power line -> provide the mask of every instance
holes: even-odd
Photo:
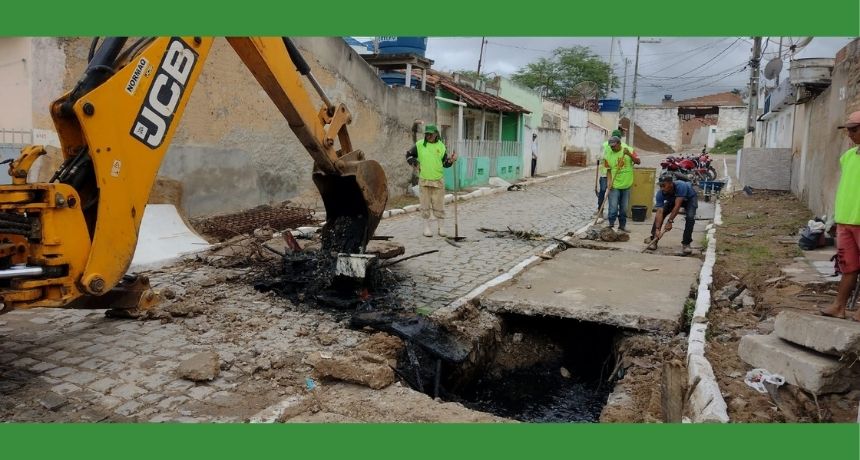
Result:
[[[669,77],[657,76],[641,75],[640,73],[640,78],[643,78],[647,80],[666,80],[689,79],[704,79],[712,77],[721,75],[736,68],[741,67],[746,65],[746,62],[741,64],[737,64],[717,72],[711,75],[685,76],[675,76]]]
[[[675,76],[675,78],[681,77],[689,74],[696,70],[700,69],[705,66],[714,61],[720,56],[736,45],[739,41],[737,38],[734,42],[724,49],[719,53],[704,63],[690,70],[679,75]]]
[[[688,55],[697,51],[703,50],[714,47],[728,39],[729,38],[723,38],[721,40],[703,45],[689,50],[685,51],[678,55],[679,57]],[[688,62],[689,57],[685,57],[668,65],[654,72],[656,74],[682,63]],[[641,64],[641,67],[647,67],[651,65],[658,63],[662,61],[652,61]]]

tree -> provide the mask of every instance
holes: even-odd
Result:
[[[576,97],[573,88],[579,83],[586,81],[595,82],[599,88],[598,98],[603,98],[607,96],[607,85],[614,89],[619,87],[618,78],[614,73],[610,76],[610,65],[603,61],[587,47],[581,46],[575,46],[566,48],[555,48],[551,58],[541,58],[534,62],[528,64],[516,72],[512,77],[513,81],[532,89],[541,90],[542,94],[549,98],[561,100],[569,100]]]

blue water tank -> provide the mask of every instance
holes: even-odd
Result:
[[[424,58],[427,46],[427,37],[378,37],[379,43],[379,54],[416,54]]]
[[[599,112],[619,112],[621,107],[621,103],[620,99],[603,99],[598,101]]]
[[[401,73],[393,72],[387,72],[380,75],[380,77],[386,85],[393,86],[405,86],[405,74]],[[420,85],[420,78],[415,78],[414,75],[410,82],[410,86],[417,89]]]

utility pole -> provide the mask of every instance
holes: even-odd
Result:
[[[636,105],[637,93],[638,71],[639,57],[640,43],[661,43],[661,40],[657,39],[646,40],[642,40],[641,37],[637,37],[637,41],[635,61],[634,68],[633,85],[632,102],[633,104],[630,121],[630,128],[628,132],[628,144],[635,147],[634,145],[635,125]]]
[[[611,37],[609,59],[608,82],[607,80],[606,98],[609,98],[612,88],[613,64],[613,58],[614,44],[615,40],[614,37]]]
[[[478,89],[478,85],[480,80],[481,80],[481,69],[482,59],[484,48],[484,46],[486,42],[485,37],[481,37],[481,44],[478,64],[477,69],[477,75],[475,83],[475,88]]]
[[[752,53],[752,57],[750,61],[750,83],[749,106],[747,132],[750,133],[755,131],[755,125],[757,116],[758,102],[758,93],[759,71],[761,56],[761,45],[762,37],[753,37],[754,43]]]
[[[623,106],[623,104],[626,100],[627,75],[630,62],[630,58],[625,58],[625,67],[623,79],[623,83],[622,94],[621,103]]]
[[[778,54],[778,58],[782,61],[782,53],[783,37],[780,37],[779,42]],[[780,81],[780,73],[782,72],[778,72],[776,76],[775,83],[778,88]]]

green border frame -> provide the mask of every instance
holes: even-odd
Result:
[[[804,459],[855,460],[860,457],[857,425],[841,424],[673,425],[517,424],[384,424],[328,424],[227,425],[223,424],[183,425],[157,424],[43,425],[0,425],[3,457],[13,459],[48,458],[76,458],[122,460],[172,458],[195,459],[231,459],[240,460],[262,458],[310,459],[330,458],[417,459],[482,458],[543,459],[547,458],[622,459],[658,458],[664,460]]]
[[[8,0],[2,9],[4,19],[0,36],[131,35],[199,34],[204,35],[344,35],[367,36],[380,35],[479,36],[733,36],[737,35],[802,36],[860,36],[860,3],[856,0],[835,0],[764,2],[745,0],[719,0],[708,2],[689,0],[615,0],[610,2],[574,0],[543,0],[537,3],[436,0],[429,2],[380,2],[348,0],[304,1],[287,0],[215,1],[148,0],[144,1],[98,0],[81,1],[55,0],[24,1]]]
[[[380,3],[333,0],[321,2],[291,2],[287,0],[257,0],[238,3],[149,0],[145,2],[44,0],[4,2],[1,36],[144,35],[189,34],[212,35],[312,35],[545,36],[751,36],[860,36],[860,0],[820,0],[816,2],[752,2],[748,0],[723,0],[707,3],[686,0],[587,2],[572,0],[544,0],[539,3],[494,3],[447,0],[419,3]],[[133,459],[175,458],[196,459],[275,457],[280,458],[396,458],[400,459],[443,458],[649,458],[694,460],[747,458],[790,459],[860,459],[860,426],[854,424],[800,425],[665,425],[509,424],[298,425],[18,424],[0,424],[0,451],[6,459],[46,458]]]

